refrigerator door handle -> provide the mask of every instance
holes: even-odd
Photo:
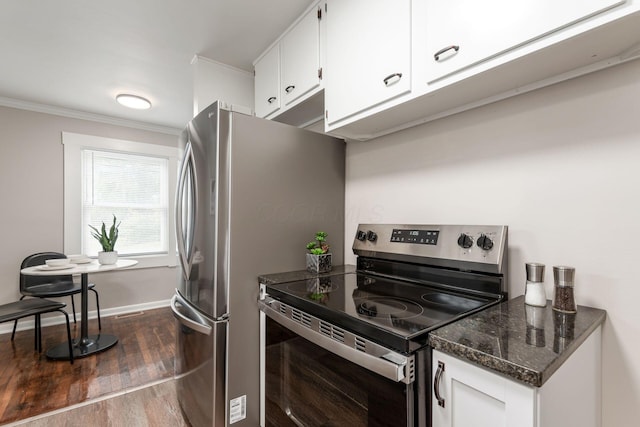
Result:
[[[197,186],[195,162],[193,148],[189,141],[186,146],[177,187],[175,208],[176,210],[176,220],[177,242],[179,258],[185,279],[190,276],[194,250],[193,246],[195,234],[195,227],[197,223],[198,202],[197,197]],[[187,220],[187,228],[186,232],[190,235],[185,236],[185,231],[183,227],[185,219]],[[188,183],[187,192],[185,194],[185,187]],[[185,206],[186,201],[189,205]]]
[[[177,293],[171,298],[171,308],[174,316],[183,325],[200,333],[207,335],[211,335],[212,331],[212,327],[206,323],[206,320],[194,310],[190,308],[187,302]],[[177,304],[185,308],[196,320],[190,318],[181,313],[177,306]]]

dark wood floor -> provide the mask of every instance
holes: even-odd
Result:
[[[19,421],[15,424],[21,427],[115,427],[190,427],[190,425],[184,418],[177,402],[175,380],[171,379],[156,384],[115,396],[96,401],[56,413],[28,419],[26,422]]]
[[[69,362],[48,360],[45,355],[46,349],[66,341],[66,329],[64,324],[43,328],[43,353],[35,353],[33,330],[19,331],[12,343],[10,333],[0,335],[0,351],[2,355],[0,367],[0,424],[21,420],[88,401],[172,378],[174,373],[175,343],[175,327],[173,317],[169,308],[162,308],[131,315],[107,317],[102,319],[102,332],[116,336],[120,339],[115,347],[100,353],[76,360],[72,366]],[[90,320],[89,334],[98,333],[97,320]],[[79,324],[72,328],[72,335],[79,335]]]

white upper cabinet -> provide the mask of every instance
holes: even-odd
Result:
[[[320,27],[321,9],[311,9],[281,41],[281,64],[282,68],[281,91],[285,106],[290,104],[319,86],[321,81],[320,62]]]
[[[411,88],[411,0],[329,0],[327,4],[326,29],[327,51],[325,93],[325,120],[329,125],[393,98],[409,92]]]
[[[425,26],[427,31],[426,50],[430,57],[426,81],[431,82],[491,58],[495,56],[611,8],[625,2],[616,0],[573,0],[557,1],[551,0],[523,1],[501,0],[428,0],[426,4]]]
[[[281,102],[280,93],[280,46],[276,44],[254,64],[255,78],[254,82],[255,88],[254,92],[255,100],[255,114],[259,117],[265,117],[279,110]]]
[[[325,90],[325,131],[350,139],[367,140],[421,124],[634,59],[640,55],[640,0],[568,0],[554,3],[549,0],[510,2],[503,0],[474,1],[470,0],[434,0],[388,1],[328,0],[327,25],[327,54]],[[407,57],[410,53],[398,45],[398,52],[388,52],[387,41],[399,36],[409,38],[409,28],[412,38],[403,45],[410,48],[411,80],[398,83],[410,85],[402,94],[395,94],[385,100],[383,96],[376,96],[370,79],[377,73],[359,56],[394,58],[401,50]],[[410,8],[411,22],[403,24],[396,12]],[[378,24],[368,26],[365,34],[361,22]]]
[[[257,117],[276,118],[295,105],[322,90],[321,52],[321,22],[322,12],[321,3],[316,3],[313,7],[309,8],[265,53],[254,62],[255,78],[255,109]],[[317,115],[323,114],[321,107]]]

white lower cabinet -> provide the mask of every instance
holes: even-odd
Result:
[[[451,356],[435,351],[433,352],[434,392],[432,406],[434,427],[533,427],[537,425],[534,423],[536,390],[532,387],[521,384]]]
[[[539,387],[523,383],[434,349],[432,362],[433,374],[432,418],[434,427],[565,427],[596,427],[601,425],[601,327],[598,327],[582,345]]]

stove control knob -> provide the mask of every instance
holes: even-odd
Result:
[[[364,231],[358,230],[356,236],[357,240],[362,241],[363,241],[366,239],[367,235]]]
[[[378,236],[377,235],[376,233],[370,230],[369,232],[368,230],[366,237],[368,241],[374,242],[376,241]]]
[[[466,249],[470,248],[473,244],[473,242],[470,236],[462,232],[458,239],[458,245],[463,248]]]
[[[493,247],[493,242],[490,238],[483,234],[481,234],[477,241],[477,246],[485,250],[491,250]]]

